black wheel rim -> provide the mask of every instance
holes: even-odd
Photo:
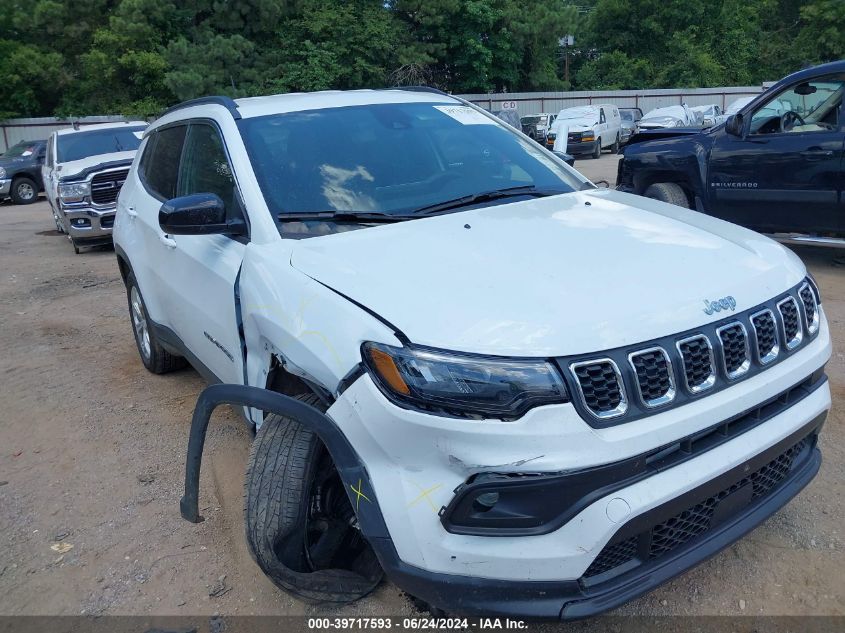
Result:
[[[310,571],[317,571],[323,569],[344,569],[356,572],[366,577],[370,575],[375,556],[366,540],[362,536],[358,527],[358,521],[347,496],[342,482],[327,451],[323,449],[320,453],[309,495],[309,505],[304,534],[304,550],[306,562]]]

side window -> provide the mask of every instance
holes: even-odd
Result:
[[[803,133],[836,130],[839,126],[839,117],[845,85],[845,75],[818,78],[803,82],[782,91],[766,101],[755,110],[751,118],[751,134],[786,133]]]
[[[148,139],[139,167],[142,178],[147,188],[156,196],[166,200],[176,197],[176,189],[180,157],[186,132],[186,126],[176,126],[157,131]]]
[[[606,122],[605,113],[603,108],[601,109],[600,110],[600,120],[599,122],[603,124],[604,123]]]
[[[207,124],[198,123],[190,126],[185,143],[185,148],[179,174],[178,196],[201,193],[213,193],[219,196],[225,204],[228,216],[241,216],[240,208],[235,192],[235,184],[233,174],[226,155],[221,136],[215,127]]]

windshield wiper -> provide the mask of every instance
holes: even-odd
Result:
[[[388,213],[355,211],[317,211],[313,212],[282,212],[277,214],[278,221],[323,221],[357,223],[389,223],[402,221],[410,219],[415,219],[414,216],[389,214]]]
[[[524,196],[545,197],[567,193],[566,191],[549,189],[539,189],[531,185],[504,188],[465,196],[418,208],[414,214],[425,215],[485,202],[511,197],[520,197]]]

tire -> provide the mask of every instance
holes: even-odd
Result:
[[[357,529],[357,520],[344,485],[336,471],[327,450],[316,435],[295,420],[275,414],[267,415],[253,442],[245,482],[244,507],[246,538],[252,557],[267,576],[282,590],[307,602],[343,604],[357,600],[370,593],[381,581],[383,572],[371,547]],[[316,408],[324,409],[317,397],[310,394],[296,398]]]
[[[611,154],[615,155],[619,153],[620,149],[620,138],[618,134],[617,135],[614,143],[611,147]]]
[[[14,203],[20,205],[31,204],[37,201],[38,197],[38,189],[37,184],[30,178],[21,176],[14,179],[12,183],[9,195]]]
[[[81,253],[79,246],[74,242],[72,240],[72,244],[74,251],[74,253],[78,255],[79,254]]]
[[[600,158],[602,149],[601,142],[601,138],[599,137],[596,142],[596,145],[592,154],[592,158],[596,159]]]
[[[644,194],[646,197],[676,205],[685,208],[690,208],[689,201],[683,188],[679,185],[675,183],[655,183],[648,187]]]
[[[164,374],[183,367],[187,364],[183,357],[173,354],[163,348],[149,325],[150,321],[134,273],[130,272],[126,280],[127,297],[132,327],[137,349],[145,368],[153,374]],[[75,245],[76,253],[80,252]]]

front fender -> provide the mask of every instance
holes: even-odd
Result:
[[[360,344],[368,340],[393,345],[402,345],[396,332],[375,316],[316,280],[290,266],[290,241],[262,245],[250,244],[243,263],[239,289],[244,338],[247,352],[247,384],[257,387],[265,387],[273,357],[278,358],[288,372],[301,377],[336,395],[341,381],[361,364]],[[259,427],[263,420],[255,410],[251,418]]]

